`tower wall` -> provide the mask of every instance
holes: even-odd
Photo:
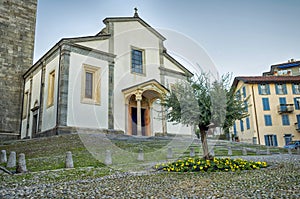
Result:
[[[0,140],[16,137],[20,132],[20,126],[22,103],[22,94],[23,84],[22,75],[33,63],[34,42],[35,34],[37,0],[0,0]]]

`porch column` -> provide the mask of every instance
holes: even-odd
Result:
[[[142,136],[142,132],[141,119],[141,108],[142,94],[141,90],[137,90],[136,95],[135,93],[137,104],[137,134],[138,136]]]

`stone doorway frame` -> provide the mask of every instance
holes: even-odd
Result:
[[[167,94],[170,91],[162,85],[156,80],[149,80],[149,81],[127,88],[122,90],[125,98],[125,111],[126,125],[125,129],[128,135],[132,135],[132,117],[131,108],[136,106],[137,110],[137,136],[142,136],[142,124],[141,109],[144,108],[146,109],[144,118],[145,120],[145,136],[153,136],[152,117],[152,106],[153,102],[157,99],[162,99],[163,95]],[[161,106],[162,110],[162,126],[163,132],[165,135],[167,131],[166,127],[166,123],[165,112]]]

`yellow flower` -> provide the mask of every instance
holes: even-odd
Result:
[[[198,166],[193,166],[194,169],[198,168],[196,167]]]
[[[200,170],[203,170],[203,167],[200,167]]]

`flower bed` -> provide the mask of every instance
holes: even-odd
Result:
[[[201,158],[188,158],[186,159],[180,159],[175,162],[158,164],[154,167],[158,170],[162,170],[170,172],[220,172],[218,171],[224,172],[244,170],[254,170],[262,168],[266,168],[268,166],[266,162],[258,162],[248,161],[241,159],[219,158],[213,158],[213,160],[205,160]]]

